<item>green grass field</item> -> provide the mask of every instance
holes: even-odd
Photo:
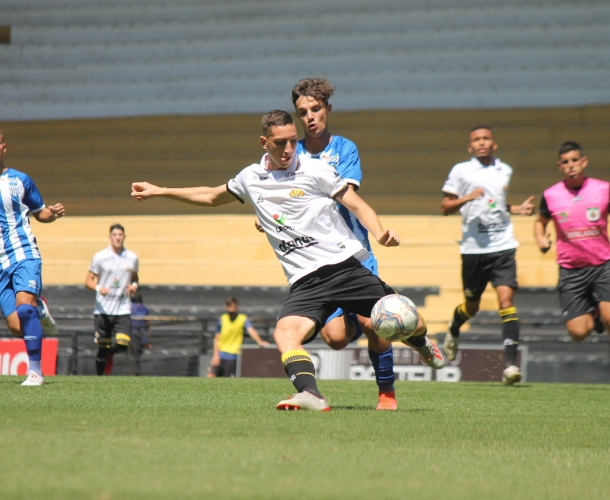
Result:
[[[319,385],[334,409],[331,413],[276,412],[275,403],[293,390],[288,380],[246,379],[48,377],[45,387],[20,387],[18,377],[0,377],[0,499],[87,499],[276,498],[541,499],[598,499],[610,497],[610,386],[530,384],[512,387],[491,383],[398,383],[399,412],[375,412],[376,388],[373,382],[321,381]]]

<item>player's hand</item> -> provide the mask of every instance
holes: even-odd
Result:
[[[65,214],[65,210],[64,206],[60,203],[56,204],[48,207],[50,211],[55,217],[56,218],[60,218],[64,216]]]
[[[388,229],[383,233],[381,237],[377,239],[378,243],[384,246],[388,247],[399,246],[400,244],[400,239],[398,234],[395,230]]]
[[[132,184],[132,191],[131,196],[134,197],[140,201],[148,198],[155,195],[159,187],[154,185],[147,182],[136,182]]]
[[[533,214],[534,212],[534,208],[535,208],[532,202],[535,196],[531,196],[519,206],[519,214],[529,216]]]
[[[100,294],[103,296],[107,295],[110,291],[109,288],[105,287],[101,287],[98,292]]]
[[[552,245],[552,240],[548,239],[550,238],[545,238],[543,241],[539,242],[539,246],[542,253],[545,254],[549,251]]]
[[[469,193],[469,194],[465,196],[471,200],[471,201],[480,198],[484,196],[484,190],[481,188],[475,188],[474,190]]]
[[[256,217],[254,222],[254,226],[256,230],[262,233],[264,233],[264,230],[260,222],[260,218]]]
[[[137,291],[138,290],[138,286],[135,286],[131,284],[128,284],[125,290],[129,297],[133,297]]]
[[[265,347],[270,345],[270,343],[266,341],[262,340],[257,344],[261,347]]]

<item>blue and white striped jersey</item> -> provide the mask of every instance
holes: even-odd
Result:
[[[30,226],[28,214],[42,210],[45,206],[39,191],[28,175],[12,169],[7,169],[0,177],[0,194],[2,201],[0,208],[0,264],[4,270],[17,262],[27,259],[40,259],[40,253]]]
[[[297,154],[301,154],[315,158],[319,158],[335,168],[341,177],[348,183],[354,185],[356,190],[359,188],[362,180],[362,173],[358,150],[355,143],[341,136],[332,135],[330,143],[327,146],[321,153],[313,155],[307,152],[305,148],[305,138],[298,142],[297,150]],[[371,246],[368,236],[368,231],[363,227],[354,214],[340,204],[338,204],[339,212],[342,216],[351,230],[369,253],[372,254]]]

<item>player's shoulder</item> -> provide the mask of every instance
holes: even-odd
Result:
[[[25,183],[26,182],[32,182],[32,181],[31,177],[27,174],[23,172],[10,168],[8,168],[5,174],[8,178],[15,178],[20,180]]]
[[[452,172],[464,172],[472,169],[473,168],[473,164],[471,160],[466,161],[460,162],[455,164],[451,169]]]
[[[125,249],[125,253],[126,257],[137,261],[138,257],[136,253],[128,249]]]
[[[100,250],[94,254],[93,258],[94,262],[96,260],[100,260],[104,259],[109,255],[108,252],[108,247],[104,248],[105,249]]]
[[[331,142],[339,150],[343,151],[344,153],[348,152],[353,151],[357,152],[358,150],[357,146],[354,142],[347,138],[343,136],[339,136],[333,135],[333,138]]]
[[[495,166],[506,172],[511,173],[513,172],[513,168],[508,164],[497,158],[496,158],[495,162]]]
[[[300,168],[304,170],[314,169],[314,173],[318,169],[335,170],[333,166],[328,164],[327,162],[319,158],[314,158],[309,156],[303,152],[298,155],[299,163],[300,161]]]

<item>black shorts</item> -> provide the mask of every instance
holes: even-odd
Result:
[[[468,302],[478,302],[490,281],[494,287],[503,286],[508,286],[514,289],[518,288],[515,257],[516,251],[514,248],[509,250],[485,254],[462,254],[462,274],[463,288],[465,297]]]
[[[368,318],[375,303],[385,296],[396,292],[367,269],[366,270],[356,258],[352,257],[341,263],[322,267],[316,271],[305,276],[291,286],[289,296],[279,312],[278,319],[289,316],[295,316],[308,317],[316,322],[316,334],[326,322],[329,316],[335,312],[337,308],[341,308],[347,313],[355,313]],[[315,335],[307,340],[314,340]]]
[[[94,328],[97,336],[102,339],[111,340],[114,335],[121,334],[127,336],[127,342],[129,342],[131,330],[131,319],[130,315],[112,315],[100,314],[94,316]]]
[[[575,269],[559,268],[559,278],[558,285],[559,299],[562,311],[562,317],[566,322],[577,317],[584,315],[593,311],[601,301],[610,302],[610,260],[602,265]]]
[[[229,360],[225,359],[220,359],[220,365],[216,365],[212,367],[212,371],[216,377],[236,377],[237,359],[233,359]]]

